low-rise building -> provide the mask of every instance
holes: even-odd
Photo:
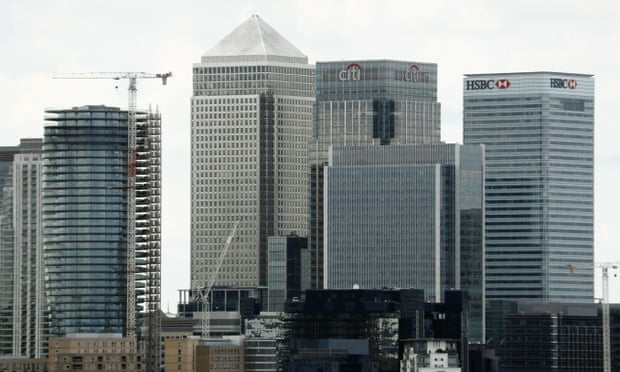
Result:
[[[488,303],[489,324],[487,328],[489,336],[487,347],[496,351],[500,371],[546,371],[569,370],[598,371],[603,370],[603,341],[601,304],[571,303],[532,301],[493,300]],[[620,306],[612,304],[610,322],[610,354],[612,367],[620,366]]]
[[[0,357],[0,371],[7,372],[48,372],[48,362],[47,358],[37,358],[15,357],[9,356],[11,357]]]
[[[119,334],[70,334],[62,338],[50,338],[49,343],[49,349],[48,366],[49,372],[72,371],[80,370],[85,371],[107,370],[111,369],[118,370],[139,371],[142,367],[142,360],[137,351],[136,338],[126,338]]]
[[[457,344],[443,340],[421,340],[404,345],[403,350],[403,357],[401,360],[401,372],[459,372],[462,370],[459,366]]]
[[[353,289],[349,290],[307,290],[301,300],[287,303],[286,326],[286,337],[289,347],[282,360],[284,369],[298,371],[337,368],[359,368],[370,371],[399,371],[401,363],[405,359],[403,351],[409,345],[417,345],[421,342],[444,342],[449,352],[441,354],[434,350],[438,357],[449,358],[449,367],[461,367],[464,371],[468,371],[468,297],[466,292],[455,290],[447,291],[442,295],[446,302],[438,303],[425,302],[425,292],[421,289]],[[426,345],[423,354],[427,355]]]
[[[169,338],[164,341],[165,350],[164,355],[164,365],[165,371],[172,372],[170,371],[183,372],[195,372],[195,352],[200,340],[196,337],[191,336],[189,337]]]
[[[220,339],[213,339],[201,342],[195,349],[195,372],[224,372],[228,371],[235,372],[244,372],[244,349],[242,337],[227,337]]]

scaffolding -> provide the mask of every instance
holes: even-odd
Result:
[[[136,299],[140,323],[139,338],[143,344],[144,363],[147,371],[160,371],[160,329],[161,313],[160,309],[161,267],[161,164],[161,118],[159,112],[150,111],[144,114],[139,113],[136,122],[135,173],[135,241]]]

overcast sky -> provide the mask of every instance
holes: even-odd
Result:
[[[228,1],[216,0],[0,0],[0,146],[18,145],[20,138],[43,136],[43,113],[46,108],[94,104],[127,106],[127,82],[100,80],[55,80],[50,77],[57,72],[118,71],[172,72],[173,76],[165,87],[156,78],[138,81],[138,106],[158,105],[163,117],[163,215],[162,308],[175,311],[178,289],[189,287],[190,117],[191,69],[201,56],[252,14],[257,14],[309,57],[310,62],[377,58],[438,63],[439,79],[438,98],[442,105],[442,140],[462,143],[462,76],[468,73],[554,71],[594,74],[596,81],[595,114],[595,261],[620,261],[619,196],[620,160],[619,99],[620,75],[617,56],[620,46],[620,6],[617,1],[523,0],[516,1],[312,0]],[[611,301],[620,302],[620,279],[611,278]]]

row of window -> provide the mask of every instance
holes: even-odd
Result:
[[[229,74],[250,73],[263,72],[261,73],[269,72],[285,74],[304,75],[309,75],[314,76],[314,66],[309,65],[301,67],[287,67],[281,66],[259,65],[254,65],[252,66],[225,66],[203,67],[194,67],[193,72],[195,74]]]

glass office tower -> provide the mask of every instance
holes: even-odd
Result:
[[[444,290],[455,289],[466,290],[470,297],[469,320],[470,340],[483,341],[484,268],[483,163],[484,151],[482,146],[450,144],[422,144],[416,145],[334,147],[326,170],[325,193],[325,282],[328,289],[348,289],[358,286],[365,289],[392,288],[422,288],[428,301],[442,302]]]
[[[549,72],[486,74],[466,75],[463,82],[464,96],[464,144],[486,144],[486,277],[487,299],[529,299],[591,302],[593,298],[593,151],[594,125],[594,78],[590,75]],[[569,265],[575,265],[575,272],[568,269]]]
[[[44,357],[47,351],[45,302],[43,276],[41,222],[41,139],[22,139],[19,146],[0,148],[0,181],[2,193],[0,199],[0,304],[0,355],[37,358]]]
[[[50,334],[61,337],[78,333],[102,333],[127,334],[127,283],[128,174],[135,172],[136,180],[135,220],[136,226],[136,311],[151,310],[155,304],[159,309],[159,253],[160,249],[159,222],[159,136],[160,120],[157,114],[137,112],[135,162],[128,163],[128,113],[115,107],[97,106],[83,106],[67,109],[47,110],[43,146],[43,170],[42,215],[46,290],[51,322]]]
[[[437,64],[384,60],[366,60],[358,61],[318,62],[316,74],[317,91],[313,132],[310,147],[309,247],[311,255],[311,288],[323,288],[323,242],[324,238],[323,225],[323,196],[324,168],[328,161],[328,150],[330,146],[406,144],[421,143],[436,143],[440,141],[440,105],[437,101]]]
[[[300,299],[306,280],[309,258],[307,252],[307,238],[293,235],[268,238],[268,273],[267,300],[265,305],[263,305],[263,309],[270,312],[284,312],[286,303],[296,298]]]
[[[307,191],[308,187],[307,146],[311,135],[312,107],[314,100],[314,66],[308,64],[308,58],[256,15],[252,16],[205,54],[193,67],[193,92],[191,106],[191,288],[203,288],[215,268],[222,249],[236,221],[240,221],[235,238],[223,263],[215,284],[251,287],[267,285],[267,261],[268,237],[286,235],[292,232],[304,237],[307,232]]]

